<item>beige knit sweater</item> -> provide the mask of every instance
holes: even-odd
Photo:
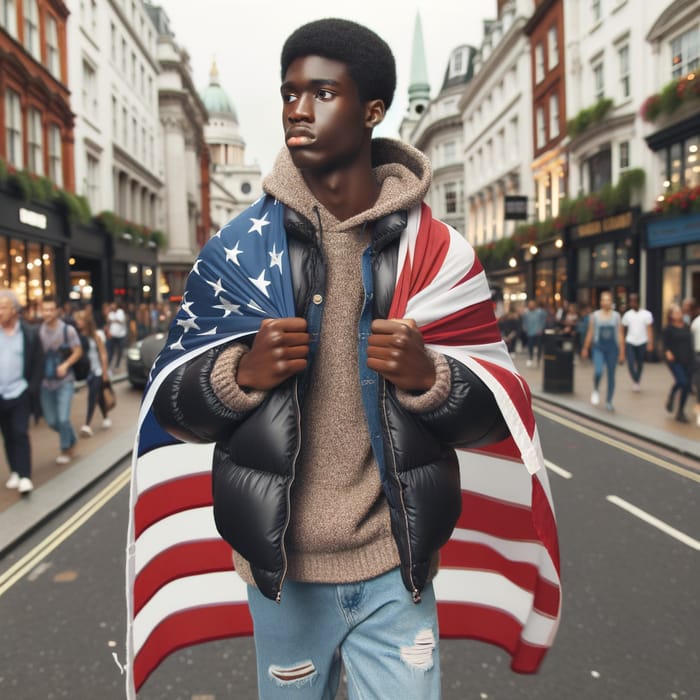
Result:
[[[399,555],[391,533],[388,506],[380,485],[378,469],[372,453],[360,392],[358,361],[358,325],[364,297],[361,275],[361,257],[370,240],[371,222],[393,212],[413,206],[422,200],[430,181],[430,164],[421,153],[398,142],[381,139],[374,140],[375,173],[382,192],[372,209],[341,223],[315,199],[285,149],[279,154],[273,172],[264,181],[264,190],[315,223],[319,221],[313,208],[318,208],[323,233],[321,242],[328,272],[319,347],[302,413],[301,449],[291,492],[291,518],[286,538],[289,579],[307,582],[342,583],[370,579],[399,565]],[[244,349],[236,344],[220,355],[212,375],[212,387],[222,401],[235,409],[252,408],[264,399],[264,392],[244,393],[234,380],[238,362]],[[401,394],[401,401],[411,410],[428,410],[444,402],[449,391],[449,370],[443,356],[434,355],[438,379],[432,389],[418,397]],[[235,553],[235,566],[246,582],[254,583],[248,563]]]

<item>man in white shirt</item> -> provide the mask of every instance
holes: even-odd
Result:
[[[654,347],[653,336],[653,316],[648,310],[639,308],[639,295],[633,292],[629,297],[630,308],[624,314],[621,321],[626,330],[625,341],[626,358],[629,372],[633,382],[633,391],[640,392],[640,383],[646,351],[652,352]]]
[[[113,366],[116,370],[120,366],[128,332],[128,320],[125,312],[121,305],[113,301],[107,314],[106,325],[108,366]]]

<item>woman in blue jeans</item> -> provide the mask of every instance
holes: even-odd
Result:
[[[587,332],[581,353],[583,358],[587,357],[590,351],[594,366],[594,387],[590,399],[592,404],[597,406],[600,402],[599,387],[604,368],[607,370],[607,389],[605,406],[608,411],[614,411],[614,407],[612,402],[615,388],[615,375],[617,363],[623,364],[625,360],[624,347],[624,333],[619,313],[613,309],[612,296],[611,292],[602,292],[600,298],[600,308],[591,314]]]

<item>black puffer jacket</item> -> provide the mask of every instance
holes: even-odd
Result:
[[[211,369],[226,346],[211,350],[173,372],[162,384],[152,405],[158,422],[173,434],[188,441],[216,442],[213,469],[214,516],[219,533],[249,562],[259,590],[270,599],[279,598],[286,571],[284,539],[289,519],[289,495],[299,453],[305,374],[289,380],[269,393],[259,407],[247,413],[235,413],[217,398],[210,384]],[[494,442],[507,436],[506,426],[491,392],[469,369],[451,358],[447,358],[451,373],[451,391],[446,401],[435,411],[417,414],[404,409],[391,385],[379,378],[379,413],[384,450],[384,466],[381,481],[390,509],[392,532],[399,551],[403,581],[417,602],[428,578],[434,553],[448,540],[462,508],[458,461],[453,447]],[[307,317],[314,295],[324,292],[325,268],[312,223],[287,208],[285,222],[297,315]],[[375,223],[373,233],[374,318],[387,318],[395,286],[399,239],[408,221],[406,212],[396,212]]]

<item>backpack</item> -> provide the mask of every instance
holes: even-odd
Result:
[[[86,380],[91,370],[89,355],[89,342],[87,337],[78,332],[78,336],[80,340],[82,349],[82,355],[72,367],[76,380]]]
[[[46,354],[46,363],[45,376],[51,378],[55,378],[55,367],[71,354],[72,350],[68,344],[67,331],[67,324],[64,326],[63,343],[57,351],[49,350]],[[76,380],[85,380],[88,376],[90,372],[89,345],[89,341],[84,335],[80,334],[76,328],[76,332],[81,343],[82,351],[82,355],[72,367],[73,372]]]

